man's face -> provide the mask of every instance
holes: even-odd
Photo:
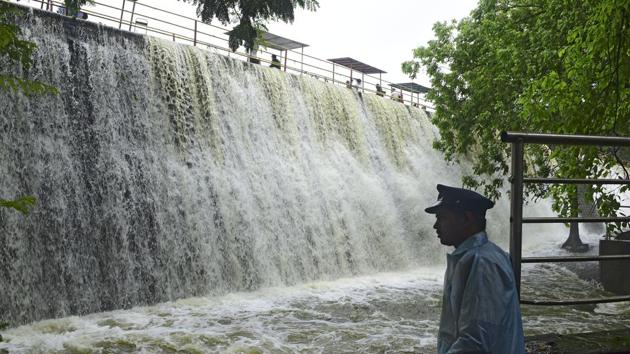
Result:
[[[436,214],[437,219],[433,227],[437,231],[437,235],[443,245],[452,246],[457,246],[466,239],[466,235],[465,228],[467,219],[464,213],[448,207],[441,207]]]

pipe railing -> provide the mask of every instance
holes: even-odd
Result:
[[[523,217],[523,184],[527,183],[604,185],[602,184],[619,184],[630,185],[630,179],[577,179],[555,178],[524,178],[524,144],[572,145],[615,146],[630,146],[630,137],[598,136],[520,133],[516,132],[502,132],[501,141],[511,143],[511,154],[512,160],[510,181],[511,185],[510,244],[510,252],[517,290],[520,298],[521,280],[521,263],[563,262],[608,261],[630,259],[630,255],[574,257],[522,257],[522,224],[527,223],[540,223],[599,222],[630,222],[630,217]],[[554,306],[552,305],[562,305],[591,304],[626,301],[630,301],[630,296],[617,296],[608,298],[590,299],[546,300],[538,300],[520,299],[521,304]]]
[[[229,40],[226,34],[229,30],[219,26],[202,22],[197,19],[132,0],[121,0],[121,7],[94,1],[93,5],[80,10],[88,15],[88,21],[95,18],[105,22],[104,24],[123,30],[141,31],[154,36],[214,51],[218,53],[246,61],[255,59],[262,63],[271,64],[270,60],[262,57],[261,54],[270,57],[273,53],[268,50],[259,49],[255,56],[239,50],[232,52],[227,44]],[[336,84],[346,86],[348,81],[357,77],[352,75],[352,70],[324,59],[293,50],[280,51],[279,59],[283,64],[283,70],[302,75],[309,75],[315,78]],[[362,83],[359,88],[353,81],[350,86],[358,92],[365,92],[376,93],[376,85],[391,85],[392,83],[377,75],[361,74]],[[406,91],[398,90],[403,95],[403,103],[424,108],[433,108],[425,99],[421,99],[418,95]],[[59,0],[32,0],[50,11],[65,5]],[[137,23],[139,18],[152,22],[151,26]],[[162,15],[167,15],[182,21],[170,21],[164,20]],[[126,9],[128,1],[133,3],[131,10]],[[387,91],[382,96],[394,99]]]

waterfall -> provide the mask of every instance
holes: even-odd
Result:
[[[0,208],[0,320],[14,325],[41,319],[109,310],[209,294],[221,294],[407,268],[434,263],[444,253],[432,230],[433,218],[422,210],[435,200],[435,183],[460,185],[461,167],[447,164],[431,147],[438,134],[423,111],[367,93],[360,95],[342,86],[235,60],[200,49],[146,37],[37,10],[25,11],[17,20],[26,38],[38,44],[32,69],[14,68],[14,72],[58,86],[59,96],[26,96],[21,93],[0,92],[0,198],[11,198],[30,193],[39,200],[29,217]]]

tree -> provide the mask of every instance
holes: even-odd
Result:
[[[81,7],[87,4],[94,4],[94,0],[64,0],[64,4],[67,10],[67,14],[70,16],[76,16],[78,13]]]
[[[197,8],[197,14],[201,17],[203,22],[209,23],[215,18],[219,20],[223,25],[239,22],[229,33],[229,46],[232,51],[236,51],[240,45],[244,45],[247,50],[251,50],[255,48],[256,40],[261,32],[266,30],[266,22],[270,20],[273,21],[281,20],[285,22],[293,22],[294,18],[294,8],[299,7],[314,11],[319,7],[318,0],[182,0],[192,2]]]
[[[457,161],[466,154],[473,162],[473,175],[463,177],[464,185],[482,189],[496,199],[508,173],[509,147],[498,140],[498,133],[505,130],[570,134],[615,135],[630,136],[630,2],[611,0],[481,0],[477,8],[461,21],[443,22],[434,24],[435,39],[413,51],[414,59],[402,64],[403,71],[413,77],[424,67],[431,80],[432,87],[427,96],[434,102],[436,111],[432,119],[442,135],[435,145],[449,161]],[[527,173],[543,177],[598,178],[614,175],[629,178],[623,151],[610,148],[527,145],[525,152],[525,161]],[[596,204],[600,216],[611,216],[621,212],[617,193],[628,190],[628,186],[613,190],[598,186],[586,186],[583,195],[573,185],[527,186],[526,193],[532,198],[553,197],[553,208],[560,216],[578,216],[580,197]],[[581,244],[576,227],[572,227],[568,246]],[[607,224],[608,232],[626,227],[627,223]]]
[[[24,72],[28,71],[32,64],[32,54],[37,49],[34,43],[20,39],[21,31],[19,27],[11,21],[11,16],[20,16],[19,12],[15,8],[10,6],[4,1],[0,1],[0,60],[3,64],[0,73],[0,91],[21,91],[28,95],[53,93],[57,95],[58,91],[55,87],[40,82],[26,79],[8,70],[15,67]],[[33,206],[36,202],[35,196],[24,196],[14,200],[8,200],[0,199],[0,207],[12,208],[25,214],[29,213],[29,207]]]

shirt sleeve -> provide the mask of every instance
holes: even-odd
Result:
[[[458,336],[447,354],[478,353],[490,353],[499,338],[502,322],[510,304],[511,288],[511,282],[509,276],[496,264],[476,254],[470,265],[467,279],[460,279],[463,292],[460,304],[458,322],[457,320]]]

